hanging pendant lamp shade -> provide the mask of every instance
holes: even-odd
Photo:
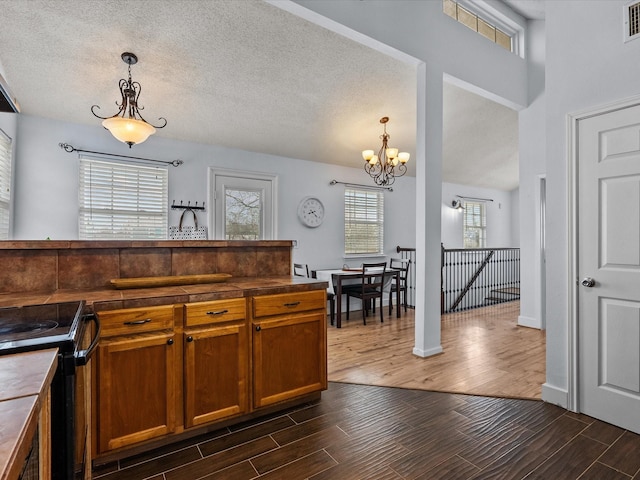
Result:
[[[117,103],[119,110],[112,117],[102,117],[93,110],[101,108],[97,105],[92,105],[91,112],[98,118],[103,119],[102,125],[118,140],[129,145],[130,149],[135,144],[143,143],[151,135],[155,133],[157,128],[164,128],[167,124],[167,120],[162,117],[158,118],[165,123],[158,125],[153,125],[146,121],[141,115],[139,110],[143,109],[138,103],[141,90],[141,86],[139,82],[132,81],[131,72],[131,65],[136,64],[138,60],[136,55],[130,52],[126,52],[121,55],[122,60],[128,65],[128,79],[121,79],[119,82],[119,87],[122,97],[120,103]]]
[[[111,132],[114,137],[121,142],[126,143],[130,146],[141,143],[148,139],[148,137],[156,132],[156,129],[151,125],[143,121],[130,118],[125,118],[117,116],[103,120],[102,125]]]

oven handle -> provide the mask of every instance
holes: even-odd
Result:
[[[85,350],[76,351],[74,354],[76,366],[82,366],[87,364],[96,348],[98,344],[100,336],[101,331],[101,327],[100,322],[96,314],[90,314],[83,316],[83,321],[91,321],[95,322],[96,326],[96,330],[95,335],[89,347]]]

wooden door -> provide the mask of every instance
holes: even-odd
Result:
[[[199,330],[191,329],[184,333],[185,426],[190,427],[246,412],[248,405],[248,365],[249,359],[247,329],[245,324],[214,327]]]
[[[172,333],[158,333],[114,338],[101,341],[97,354],[98,366],[97,372],[99,389],[97,403],[99,453],[104,452],[167,434],[174,430],[175,422],[175,356]]]
[[[586,414],[633,431],[640,433],[640,322],[640,106],[633,106],[582,119],[578,124],[578,286],[579,409]]]
[[[298,396],[326,389],[326,313],[322,313],[301,314],[260,321],[254,320],[252,327],[253,351],[253,380],[254,392],[253,401],[256,408],[286,400]]]

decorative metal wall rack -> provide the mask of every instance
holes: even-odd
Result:
[[[205,210],[205,202],[203,202],[200,206],[196,200],[195,205],[191,205],[191,201],[190,201],[185,205],[182,200],[181,200],[179,205],[177,205],[175,200],[173,200],[173,202],[171,206],[171,209],[199,210]]]

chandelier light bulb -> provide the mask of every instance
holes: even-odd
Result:
[[[407,163],[407,162],[410,158],[410,154],[407,152],[400,152],[398,155],[398,157],[399,161],[403,164]]]
[[[374,155],[374,151],[372,150],[363,150],[362,153],[363,159],[366,161],[370,161]]]
[[[386,157],[392,160],[398,156],[398,149],[396,148],[387,148],[386,151]]]

